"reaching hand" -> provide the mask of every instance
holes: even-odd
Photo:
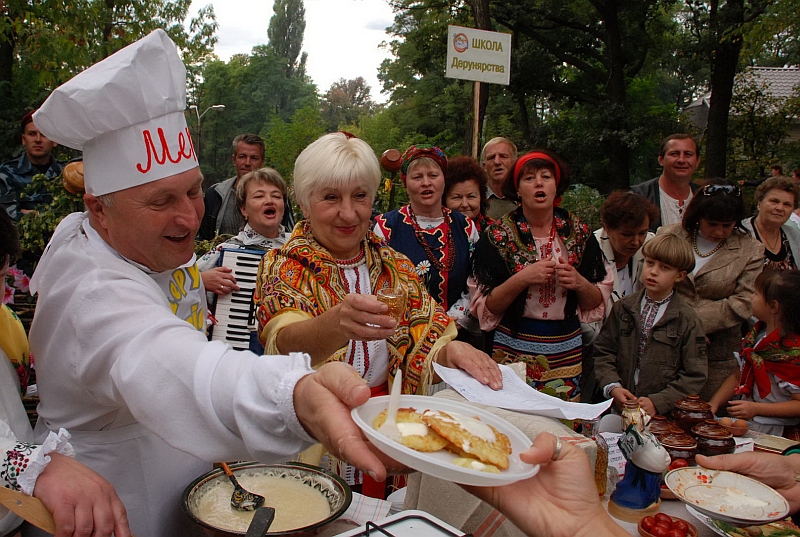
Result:
[[[454,340],[449,342],[441,352],[445,355],[445,360],[442,360],[442,354],[438,355],[442,366],[464,370],[477,380],[495,390],[503,389],[502,374],[497,363],[485,353],[464,342]]]
[[[650,417],[657,415],[658,413],[653,403],[650,398],[646,397],[639,397],[638,400],[641,409],[645,411]]]
[[[755,479],[773,488],[786,498],[789,503],[792,514],[800,509],[800,485],[796,480],[800,474],[800,454],[785,456],[772,453],[758,452],[745,452],[741,453],[715,456],[711,457],[700,455],[696,456],[696,462],[702,466],[711,469],[732,471]]]
[[[732,400],[728,402],[727,413],[732,417],[738,419],[750,420],[757,415],[757,407],[755,402],[746,400]]]
[[[370,390],[366,383],[351,366],[340,362],[324,364],[315,373],[305,376],[297,382],[294,393],[294,403],[296,415],[309,434],[326,446],[332,454],[368,473],[377,481],[382,481],[386,475],[386,465],[397,466],[395,462],[381,455],[374,453],[363,438],[360,430],[351,417],[350,409],[365,403],[370,398]]]
[[[621,409],[627,401],[636,401],[637,399],[633,393],[626,389],[620,386],[621,387],[616,387],[612,390],[611,390],[610,394],[613,399],[616,406]]]
[[[346,341],[352,340],[365,341],[384,340],[394,335],[397,323],[388,312],[388,306],[380,301],[373,295],[357,294],[348,294],[342,303],[327,311],[324,315],[335,315],[338,319],[339,335]]]
[[[91,469],[69,457],[54,453],[50,453],[51,461],[36,481],[33,496],[38,497],[52,513],[56,528],[56,537],[109,537],[113,534],[117,537],[131,537],[125,508],[112,485]]]
[[[557,438],[548,433],[540,433],[528,451],[519,455],[524,462],[543,465],[538,474],[531,478],[501,487],[481,487],[463,486],[466,490],[494,506],[505,515],[527,535],[542,535],[550,537],[600,536],[610,535],[627,536],[626,532],[612,520],[603,508],[598,495],[588,457],[576,447],[563,441],[561,453],[553,458]]]

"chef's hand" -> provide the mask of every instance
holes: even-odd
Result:
[[[464,489],[495,507],[527,535],[545,535],[549,537],[600,536],[629,536],[627,532],[615,523],[603,508],[594,481],[594,473],[587,456],[569,442],[562,441],[562,449],[559,455],[553,459],[557,439],[549,433],[540,433],[529,450],[519,455],[524,462],[543,465],[536,476],[501,487],[483,487],[463,486]]]
[[[112,485],[91,469],[69,457],[55,453],[50,453],[51,461],[36,480],[33,496],[39,498],[52,513],[56,528],[56,537],[109,537],[113,534],[117,537],[130,537],[131,533],[125,508]]]
[[[696,462],[702,466],[711,469],[732,471],[755,479],[773,488],[786,498],[790,506],[791,513],[797,512],[800,508],[800,485],[796,480],[800,474],[800,454],[785,456],[773,453],[757,452],[741,452],[743,453],[720,455],[711,457],[700,455],[696,455]]]
[[[231,268],[227,267],[216,267],[202,272],[201,273],[201,278],[206,291],[215,293],[220,296],[224,296],[232,292],[240,289]]]
[[[366,402],[370,396],[370,389],[366,383],[351,366],[340,362],[332,362],[324,365],[315,372],[302,378],[297,382],[294,393],[294,404],[297,417],[308,433],[328,448],[332,454],[366,472],[377,481],[383,481],[387,474],[387,465],[393,469],[400,469],[399,464],[382,455],[364,440],[360,430],[351,417],[349,410]]]

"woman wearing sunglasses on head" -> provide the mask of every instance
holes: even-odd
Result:
[[[695,270],[675,286],[676,291],[696,310],[702,322],[708,342],[708,380],[700,395],[707,402],[722,383],[738,366],[732,353],[740,347],[742,322],[751,318],[751,297],[754,290],[754,280],[764,266],[764,247],[741,226],[745,211],[740,189],[720,179],[710,179],[704,187],[696,192],[684,214],[682,223],[662,227],[658,233],[671,233],[682,237],[689,242],[695,257]]]

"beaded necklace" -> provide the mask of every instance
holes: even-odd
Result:
[[[707,258],[711,256],[717,252],[722,246],[725,240],[719,242],[716,247],[715,247],[709,252],[705,254],[701,253],[698,247],[697,240],[698,231],[695,229],[693,236],[692,244],[695,251],[699,257],[703,258]]]
[[[539,302],[544,308],[548,308],[555,303],[556,282],[555,275],[539,286]],[[552,257],[553,247],[556,233],[555,222],[555,217],[553,220],[548,240],[543,246],[538,253],[537,260],[538,261]],[[535,248],[535,237],[533,244]]]
[[[353,268],[359,265],[364,261],[365,255],[365,251],[362,245],[360,252],[354,257],[349,259],[343,260],[335,260],[337,266],[342,269]]]
[[[443,263],[435,256],[425,236],[426,235],[419,225],[415,214],[410,204],[408,205],[408,209],[412,220],[412,226],[414,230],[415,236],[425,252],[432,265],[440,272],[448,272],[453,268],[455,260],[455,247],[452,229],[452,219],[443,205],[442,212],[447,232],[446,241],[444,246],[445,256]]]

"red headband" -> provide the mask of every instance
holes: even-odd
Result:
[[[557,162],[550,156],[541,152],[532,152],[524,155],[517,160],[514,167],[513,177],[515,189],[518,189],[521,169],[528,161],[535,159],[541,159],[553,164],[555,177],[557,187],[560,182],[561,176],[561,171]]]

